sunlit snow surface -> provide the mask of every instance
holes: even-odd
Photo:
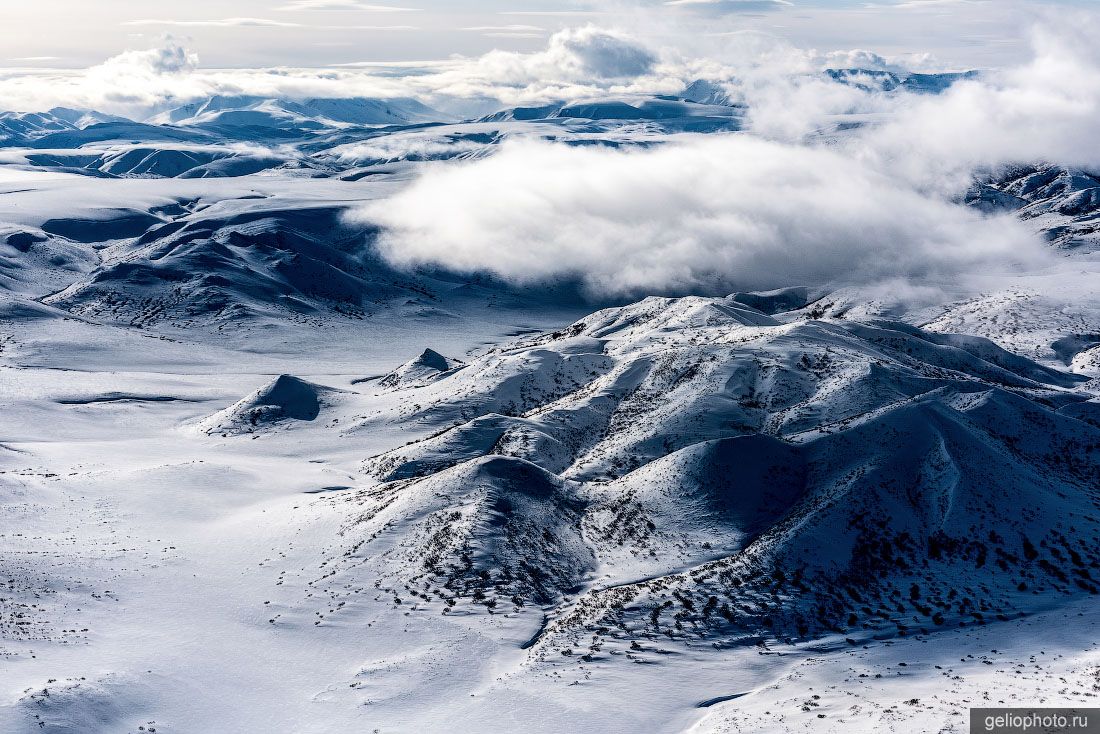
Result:
[[[1100,658],[1094,638],[1100,577],[1100,301],[1094,223],[1099,182],[1087,173],[1035,166],[975,184],[970,205],[1014,212],[1049,238],[1058,258],[1027,274],[935,283],[938,296],[901,299],[880,286],[804,285],[767,293],[605,300],[567,283],[504,283],[482,274],[397,269],[374,250],[375,230],[344,212],[387,199],[425,168],[487,157],[510,135],[641,150],[683,135],[733,133],[742,108],[659,98],[594,103],[582,109],[513,110],[473,123],[428,124],[430,109],[220,100],[141,125],[119,120],[0,119],[12,133],[0,164],[0,732],[663,731],[965,731],[972,705],[1086,705],[1095,700]]]

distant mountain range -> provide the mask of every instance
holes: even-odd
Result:
[[[60,107],[43,112],[0,112],[0,145],[63,148],[110,140],[137,139],[146,142],[156,139],[212,142],[223,137],[240,138],[245,130],[252,138],[292,139],[328,131],[367,126],[392,126],[459,122],[455,116],[430,107],[413,98],[332,98],[280,99],[249,95],[219,95],[163,110],[145,120],[131,120],[90,110],[77,110]],[[695,117],[731,118],[740,107],[730,89],[735,86],[701,79],[691,82],[677,95],[649,97],[642,95],[618,98],[564,101],[540,106],[508,108],[484,117],[483,121],[527,121],[563,118],[598,120],[671,120]],[[828,69],[824,75],[839,83],[886,92],[940,93],[960,80],[977,78],[978,72],[900,75],[893,72],[862,69]],[[177,127],[183,129],[153,131],[150,127]]]
[[[439,122],[451,119],[446,114],[428,107],[413,98],[376,99],[366,98],[312,98],[299,101],[248,96],[215,96],[203,101],[184,105],[155,115],[147,121],[154,124],[168,124],[217,130],[229,127],[253,127],[295,130],[314,130],[347,126],[374,125],[397,125],[422,122]]]
[[[273,169],[294,170],[309,176],[341,176],[353,181],[372,173],[374,167],[408,161],[441,160],[485,154],[509,136],[531,135],[576,145],[629,146],[651,144],[635,136],[635,126],[646,125],[655,135],[680,132],[709,133],[739,131],[747,108],[736,100],[732,86],[699,78],[675,95],[630,95],[507,108],[466,123],[411,98],[311,98],[299,100],[220,95],[170,108],[141,121],[91,111],[62,108],[30,113],[0,112],[0,147],[23,149],[24,166],[102,177],[213,178],[246,176]],[[959,80],[973,78],[975,73],[907,75],[859,69],[844,69],[825,72],[834,82],[889,92],[938,93]]]

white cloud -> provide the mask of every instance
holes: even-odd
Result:
[[[402,79],[376,74],[371,71],[295,69],[254,69],[198,70],[198,56],[169,36],[159,48],[126,51],[94,67],[75,72],[65,70],[26,72],[15,69],[0,73],[0,97],[9,109],[29,111],[45,110],[58,105],[100,111],[142,119],[160,110],[217,95],[243,95],[281,97],[296,99],[312,97],[362,97],[383,98],[406,97],[416,93]],[[406,30],[403,26],[373,30]]]
[[[501,11],[497,14],[508,16],[532,16],[555,17],[581,17],[604,16],[610,15],[609,11],[576,9],[574,10],[541,10],[513,11]]]
[[[828,52],[800,49],[758,32],[723,36],[721,58],[699,58],[651,46],[625,32],[589,26],[557,32],[534,54],[496,51],[474,58],[333,70],[198,70],[196,57],[173,40],[156,49],[128,51],[82,73],[12,72],[0,77],[0,98],[18,101],[21,109],[44,109],[57,104],[135,114],[217,94],[298,97],[418,97],[430,103],[440,99],[499,100],[502,105],[635,93],[675,92],[693,78],[711,79],[749,106],[748,135],[683,139],[656,150],[629,153],[514,142],[487,160],[435,168],[384,205],[362,214],[388,228],[381,245],[388,256],[400,264],[430,263],[465,270],[486,270],[519,282],[562,277],[581,277],[594,291],[616,293],[757,288],[800,282],[960,279],[974,270],[987,271],[1044,258],[1045,249],[1012,218],[986,219],[952,202],[977,168],[1021,160],[1100,166],[1094,121],[1100,118],[1100,53],[1092,39],[1100,34],[1087,16],[1064,15],[1060,24],[1037,32],[1032,62],[956,86],[941,96],[888,95],[832,82],[820,72],[831,65],[902,71],[899,60],[862,49]],[[439,140],[405,140],[397,149],[375,144],[340,151],[352,159],[372,159],[410,153],[430,157],[462,152]],[[840,120],[870,123],[824,145],[812,134]]]
[[[198,56],[167,35],[161,46],[149,49],[125,51],[97,66],[75,73],[63,71],[25,74],[13,73],[0,77],[0,97],[17,110],[44,110],[58,105],[79,108],[94,109],[110,113],[143,115],[159,102],[179,94],[187,98],[200,95],[205,88],[192,73],[198,65]]]
[[[1063,161],[1086,158],[1095,148],[1093,128],[1100,106],[1100,63],[1091,39],[1094,28],[1084,19],[1069,16],[1064,26],[1037,37],[1035,61],[978,83],[962,83],[941,97],[889,96],[833,82],[820,73],[826,67],[856,67],[902,71],[908,61],[861,49],[828,52],[800,49],[762,33],[742,32],[722,37],[719,57],[697,58],[665,48],[656,48],[624,32],[590,25],[553,33],[542,50],[531,53],[493,51],[478,57],[394,65],[374,63],[337,69],[198,69],[196,57],[174,40],[157,49],[128,51],[82,72],[11,69],[0,73],[0,97],[14,110],[42,110],[58,105],[88,108],[141,118],[162,109],[217,94],[301,97],[417,97],[431,105],[467,110],[645,93],[675,93],[699,77],[716,82],[750,109],[746,123],[753,133],[774,140],[796,142],[853,114],[875,123],[877,128],[854,137],[854,154],[893,168],[911,178],[959,184],[975,166],[996,164],[1010,154]],[[525,33],[525,23],[482,32]],[[372,30],[409,30],[409,26],[371,26]]]
[[[359,216],[385,227],[379,250],[400,266],[429,264],[461,271],[486,271],[517,283],[577,277],[594,293],[615,295],[660,292],[720,292],[743,288],[766,288],[795,283],[874,283],[896,278],[953,281],[972,270],[1008,269],[1021,262],[1033,266],[1044,259],[1046,249],[1013,218],[983,218],[970,210],[920,193],[906,184],[836,151],[770,142],[746,136],[705,136],[645,151],[623,152],[527,141],[510,144],[493,158],[432,171],[392,198],[363,210]]]
[[[404,25],[351,25],[349,26],[313,26],[316,28],[322,28],[332,30],[358,30],[381,31],[411,31],[420,30],[420,26]]]
[[[977,1],[980,2],[984,0],[907,0],[893,4],[891,7],[902,9],[918,9],[939,8],[945,6],[949,6],[965,4],[973,4]]]
[[[506,24],[508,25],[484,26],[476,26],[461,28],[460,30],[480,33],[484,36],[498,38],[539,38],[545,36],[546,30],[538,26],[519,24]]]
[[[124,22],[123,25],[130,26],[171,26],[194,27],[300,27],[300,24],[258,18],[234,17],[232,18],[201,20],[141,19]]]
[[[498,100],[500,105],[530,104],[590,97],[609,93],[624,93],[646,89],[665,92],[677,91],[682,85],[682,79],[665,77],[658,52],[630,35],[618,31],[588,26],[560,31],[549,37],[545,50],[532,53],[520,53],[496,50],[473,59],[459,59],[436,67],[436,73],[407,79],[408,83],[416,85],[430,95],[468,99]]]
[[[547,51],[532,58],[535,66],[543,66],[576,78],[594,77],[600,79],[637,77],[649,73],[657,62],[656,54],[640,42],[624,34],[602,29],[590,25],[579,29],[562,31],[552,35]]]
[[[858,153],[878,166],[887,167],[926,188],[955,193],[969,183],[973,169],[998,166],[1005,163],[1044,161],[1088,167],[1100,166],[1100,148],[1097,144],[1096,120],[1100,118],[1100,50],[1094,42],[1100,28],[1094,16],[1070,15],[1061,26],[1040,26],[1033,32],[1034,59],[1023,66],[985,75],[982,80],[959,83],[940,96],[902,98],[888,122],[860,137]]]
[[[419,9],[399,6],[380,5],[364,3],[357,0],[293,0],[287,4],[275,9],[282,11],[305,11],[328,10],[375,12],[410,12],[419,11]]]
[[[517,38],[532,39],[545,37],[545,33],[528,31],[485,31],[481,35],[491,38]]]
[[[391,159],[410,158],[452,157],[464,153],[477,153],[485,150],[485,144],[460,139],[456,140],[443,137],[438,138],[415,135],[392,135],[380,137],[370,141],[345,145],[331,151],[342,164],[362,164]]]
[[[666,0],[664,4],[668,6],[725,11],[742,11],[751,10],[774,9],[793,5],[787,0]]]
[[[860,49],[828,51],[824,57],[826,65],[831,68],[853,68],[886,71],[903,71],[903,67],[891,62],[881,55],[872,51]]]
[[[498,31],[502,32],[506,31],[521,32],[540,32],[546,30],[538,26],[519,24],[507,24],[509,25],[485,26],[479,26],[465,27],[460,30],[466,31],[481,32]]]
[[[99,66],[88,71],[92,76],[100,78],[117,78],[129,75],[138,76],[177,74],[193,70],[198,65],[198,56],[168,37],[164,45],[146,50],[128,51],[110,59]]]

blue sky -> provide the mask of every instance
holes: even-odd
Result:
[[[495,48],[528,52],[544,47],[548,36],[558,29],[590,23],[620,29],[654,41],[689,48],[720,44],[721,34],[750,30],[776,35],[801,47],[825,50],[867,48],[887,55],[909,52],[931,53],[945,67],[993,66],[1013,61],[1026,52],[1023,28],[1038,14],[1069,6],[1089,7],[1094,0],[775,0],[620,0],[616,2],[557,0],[195,0],[184,2],[139,0],[38,0],[33,3],[4,2],[0,15],[0,66],[74,68],[90,66],[125,49],[147,48],[168,32],[197,53],[204,67],[324,66],[367,61],[443,59],[455,55],[475,56]]]

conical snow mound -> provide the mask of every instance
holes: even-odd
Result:
[[[200,429],[209,434],[232,434],[249,433],[289,421],[314,421],[329,401],[329,396],[340,391],[303,380],[291,375],[283,374],[228,408],[209,417],[200,424]]]
[[[459,368],[465,366],[462,361],[452,358],[448,358],[427,347],[418,357],[402,365],[382,378],[378,383],[383,386],[392,388],[418,386],[426,384],[443,374]]]

